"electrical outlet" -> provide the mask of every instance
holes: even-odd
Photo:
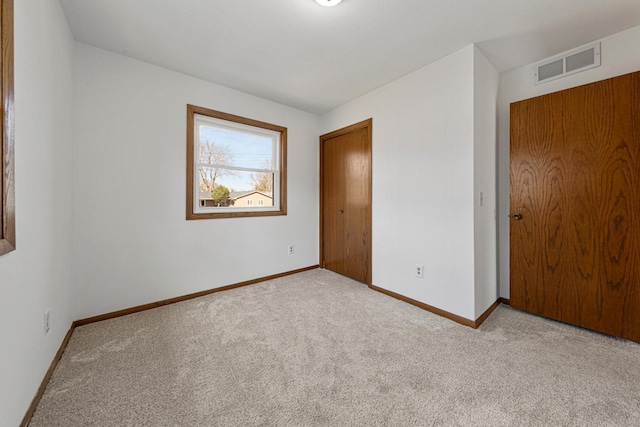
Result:
[[[50,330],[50,325],[51,327],[50,320],[51,310],[49,309],[47,309],[44,314],[44,333],[47,334]]]
[[[288,246],[288,253],[289,255],[293,255],[295,251],[295,248],[293,244]]]
[[[424,267],[421,265],[416,265],[415,272],[416,277],[421,278],[423,278],[424,271]]]

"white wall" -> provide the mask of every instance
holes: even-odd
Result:
[[[1,257],[0,333],[5,351],[0,352],[0,427],[19,424],[72,320],[316,264],[318,259],[318,135],[373,116],[373,284],[470,319],[476,319],[495,299],[495,252],[493,208],[495,204],[495,158],[492,144],[496,72],[473,45],[323,115],[319,123],[314,115],[74,42],[58,2],[47,0],[15,1],[16,183],[17,251]],[[187,102],[289,127],[289,213],[286,217],[185,221],[185,133]],[[531,65],[500,75],[498,103],[498,172],[500,296],[509,297],[509,202],[509,103],[638,70],[640,65],[640,26],[602,40],[602,67],[539,86],[532,86]],[[47,308],[52,311],[52,330],[44,336],[42,315]],[[425,265],[425,279],[414,278],[415,263]],[[296,255],[286,255],[287,245],[296,244]],[[479,192],[484,192],[484,207],[479,206]]]
[[[587,71],[536,86],[533,83],[533,64],[502,74],[500,80],[498,107],[499,138],[498,143],[498,212],[500,296],[509,298],[509,222],[509,146],[510,142],[509,133],[510,126],[509,121],[510,103],[582,85],[640,70],[640,26],[610,36],[601,40],[601,66]]]
[[[497,200],[496,177],[496,107],[499,79],[498,73],[479,49],[475,46],[474,51],[474,187],[475,191],[474,218],[475,280],[475,319],[481,316],[496,300],[498,296],[497,282],[496,207]]]
[[[75,81],[74,205],[75,318],[79,319],[120,309],[318,264],[318,117],[313,115],[220,86],[82,44],[76,44]],[[288,216],[275,217],[185,221],[186,175],[186,107],[188,103],[288,127]],[[288,244],[295,244],[295,255],[288,256]]]
[[[20,423],[72,321],[70,264],[72,205],[71,195],[72,129],[72,58],[74,44],[59,2],[50,0],[19,0],[15,2],[15,104],[16,108],[15,153],[16,216],[17,250],[0,258],[0,336],[2,340],[0,354],[0,426],[15,426]],[[43,326],[43,314],[46,309],[51,309],[51,331],[45,336]]]
[[[321,117],[321,133],[326,133],[368,118],[373,117],[373,205],[372,278],[373,284],[469,319],[475,319],[474,288],[474,82],[474,47],[470,46],[329,112]],[[424,264],[424,279],[415,278],[415,264]]]

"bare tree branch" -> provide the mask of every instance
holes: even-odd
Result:
[[[215,142],[208,141],[200,144],[200,162],[209,165],[231,165],[233,162],[233,156],[230,152],[227,146],[220,145],[216,145]],[[216,180],[222,176],[235,175],[235,171],[217,167],[201,167],[199,168],[200,180],[199,188],[201,192],[211,193],[216,185]]]
[[[266,193],[273,193],[273,174],[264,172],[257,172],[251,174],[251,179],[254,185],[254,190]],[[271,169],[271,162],[265,161],[264,169]]]
[[[269,173],[260,172],[258,173],[252,173],[251,178],[253,182],[255,190],[267,193],[272,193],[273,189],[273,174]]]

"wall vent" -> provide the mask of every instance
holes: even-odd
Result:
[[[534,81],[536,85],[564,77],[596,67],[600,66],[601,62],[600,49],[600,41],[586,46],[582,47],[543,61],[535,65],[534,70]]]

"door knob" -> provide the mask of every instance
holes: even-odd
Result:
[[[344,212],[344,210],[340,209],[339,212],[341,214],[345,213]]]
[[[520,213],[516,213],[512,215],[514,219],[519,221],[522,220],[523,217],[522,216]]]

